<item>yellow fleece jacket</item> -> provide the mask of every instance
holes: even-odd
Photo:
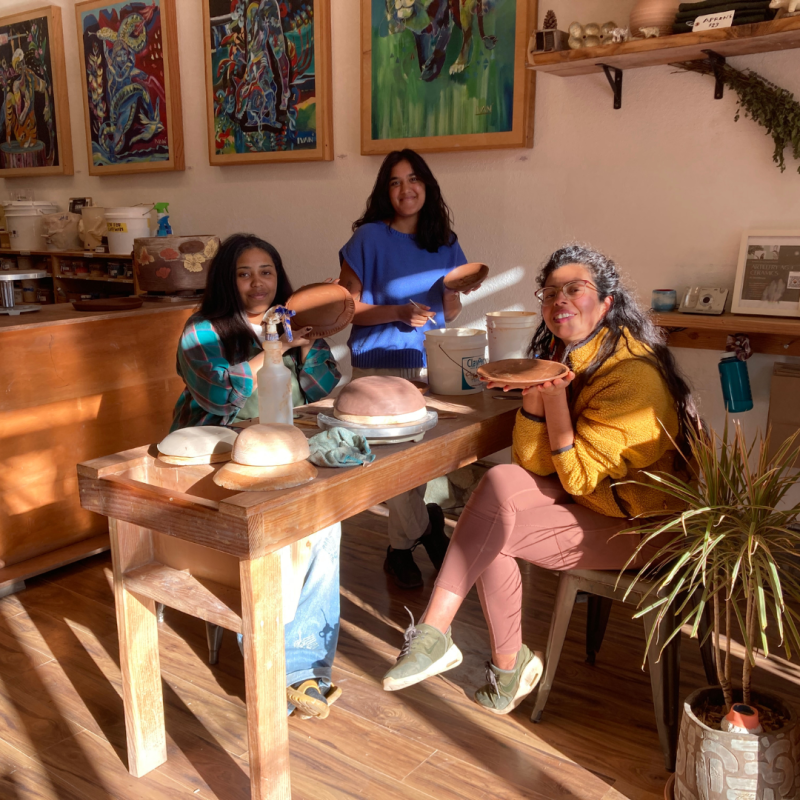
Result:
[[[647,347],[629,335],[621,339],[616,351],[595,373],[591,379],[570,402],[575,444],[565,452],[552,454],[545,420],[529,419],[519,410],[513,434],[513,462],[540,476],[557,474],[563,487],[578,503],[610,517],[654,516],[682,511],[684,507],[677,500],[655,489],[624,483],[633,480],[649,482],[642,471],[675,473],[676,449],[669,437],[676,438],[679,428],[676,404]],[[570,354],[567,362],[577,377],[584,371],[598,350],[607,331],[602,329],[598,334]]]

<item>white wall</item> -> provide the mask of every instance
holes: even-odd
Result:
[[[646,301],[653,288],[680,287],[689,282],[732,286],[741,231],[755,227],[800,228],[800,179],[792,162],[782,175],[771,161],[772,142],[756,124],[744,119],[734,124],[735,95],[715,102],[711,78],[658,67],[625,72],[622,110],[613,111],[611,93],[603,74],[565,79],[546,75],[537,78],[534,149],[430,155],[429,161],[455,214],[456,229],[468,258],[492,265],[491,290],[469,297],[461,323],[480,323],[486,310],[536,308],[533,277],[538,265],[559,245],[574,238],[589,242],[617,258]],[[33,186],[37,199],[54,199],[65,207],[69,196],[92,196],[99,205],[131,205],[139,202],[168,201],[179,232],[227,234],[242,230],[258,232],[277,245],[297,285],[338,273],[337,249],[345,242],[371,188],[381,158],[360,156],[359,113],[359,0],[332,0],[335,160],[331,163],[218,168],[208,166],[200,0],[177,0],[186,156],[186,172],[103,178],[88,176],[73,1],[54,0],[63,10],[75,169],[73,177],[4,180],[0,194]],[[703,415],[714,425],[722,424],[723,411],[716,366],[720,353],[685,349],[677,354],[701,396]],[[750,68],[800,95],[800,50],[731,59],[733,66]],[[565,30],[571,20],[626,23],[632,0],[600,2],[554,0],[541,8],[554,7]],[[749,363],[757,408],[743,416],[748,428],[765,425],[772,357],[754,356]],[[42,0],[1,0],[3,14],[38,7]]]

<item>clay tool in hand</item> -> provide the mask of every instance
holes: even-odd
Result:
[[[413,300],[409,299],[409,303],[411,304],[423,313],[426,314],[431,313],[425,309],[419,304]],[[435,320],[435,317],[429,317],[429,320],[433,325],[439,327]]]

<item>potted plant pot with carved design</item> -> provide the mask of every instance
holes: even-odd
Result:
[[[690,434],[685,448],[690,475],[685,479],[662,473],[647,473],[648,485],[685,502],[686,510],[678,516],[646,521],[636,529],[642,538],[636,554],[649,557],[636,578],[652,580],[653,589],[636,615],[659,609],[647,646],[662,625],[664,645],[688,625],[696,638],[707,605],[714,611],[711,626],[719,686],[699,688],[686,699],[680,729],[674,787],[665,797],[681,800],[788,800],[800,797],[800,726],[795,712],[779,696],[751,690],[752,672],[758,657],[770,655],[769,633],[776,632],[788,658],[800,649],[800,585],[797,572],[800,532],[793,529],[800,513],[800,503],[787,508],[786,495],[800,479],[792,467],[800,456],[798,435],[789,438],[771,457],[768,439],[758,438],[748,445],[738,423],[731,437],[727,426],[721,438],[712,431]],[[742,655],[741,688],[734,688],[732,677],[734,647]],[[677,598],[675,618],[667,619],[670,603]]]

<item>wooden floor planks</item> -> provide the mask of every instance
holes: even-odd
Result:
[[[558,675],[541,725],[530,723],[531,697],[507,718],[486,714],[473,703],[472,694],[482,682],[489,638],[475,593],[468,598],[454,626],[454,637],[464,653],[464,664],[447,674],[401,692],[383,693],[380,679],[398,651],[409,610],[417,619],[424,609],[433,579],[433,569],[420,549],[416,554],[427,584],[423,590],[403,593],[390,587],[381,569],[386,547],[386,519],[366,512],[345,524],[342,551],[342,626],[334,678],[345,692],[325,722],[290,719],[293,797],[317,800],[406,798],[410,800],[557,800],[659,800],[666,777],[656,735],[648,675],[641,670],[644,633],[623,606],[615,607],[596,667],[583,663],[585,605],[576,607]],[[169,760],[141,780],[127,774],[118,649],[108,555],[101,555],[34,579],[23,593],[0,599],[0,800],[160,800],[165,799],[248,800],[249,784],[243,665],[233,634],[226,632],[218,666],[208,666],[204,623],[169,609],[159,635]],[[523,564],[525,588],[524,640],[535,649],[545,648],[556,577]],[[757,674],[758,686],[779,691],[800,707],[800,669],[779,663]],[[681,689],[685,695],[704,680],[696,642],[684,639]]]

